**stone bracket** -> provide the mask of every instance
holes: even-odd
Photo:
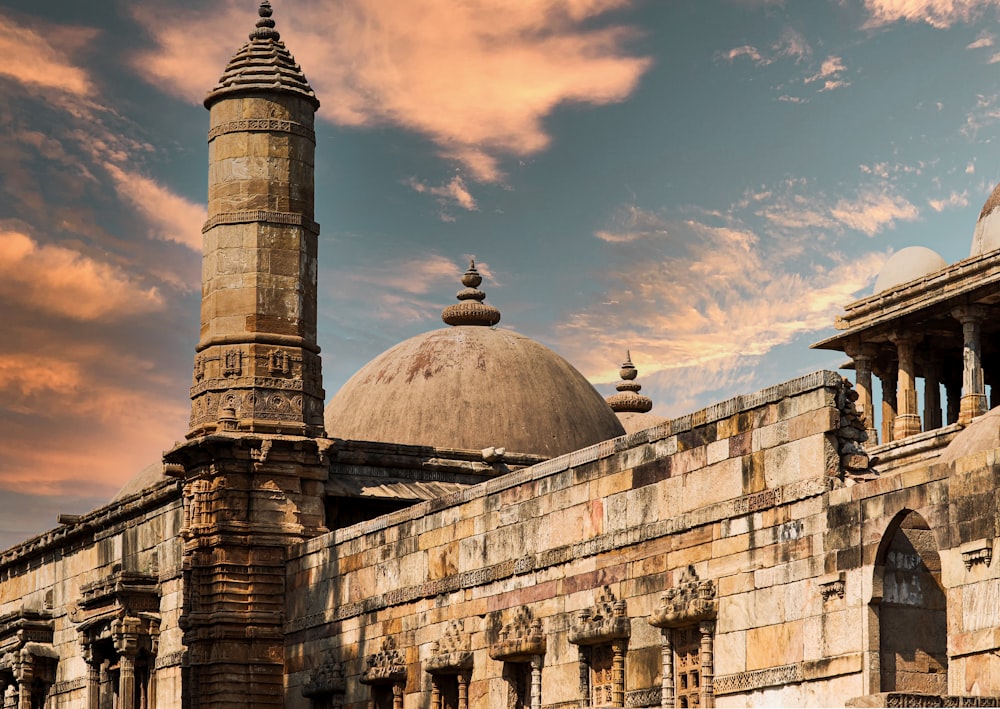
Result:
[[[973,566],[980,564],[989,567],[992,561],[993,543],[993,539],[983,539],[970,542],[962,545],[960,549],[963,562],[967,570],[971,570]]]

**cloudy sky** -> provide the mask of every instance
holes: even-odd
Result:
[[[868,292],[886,256],[908,245],[930,246],[951,262],[967,257],[977,213],[1000,173],[1000,0],[466,0],[273,0],[276,24],[322,100],[317,129],[317,220],[322,224],[319,327],[328,396],[365,362],[401,339],[439,326],[469,256],[483,262],[488,296],[508,326],[553,346],[607,393],[628,347],[660,415],[671,416],[843,361],[843,356],[806,349],[825,335],[842,305]],[[184,436],[199,304],[201,225],[205,217],[207,113],[200,102],[256,20],[256,0],[0,1],[0,308],[0,548],[54,526],[57,512],[83,512],[110,498],[130,476]]]

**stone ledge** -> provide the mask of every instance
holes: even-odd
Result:
[[[826,679],[837,676],[862,672],[862,653],[853,653],[833,658],[807,661],[786,665],[725,675],[719,675],[714,678],[714,695],[737,694],[777,686]]]

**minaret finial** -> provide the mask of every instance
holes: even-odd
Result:
[[[638,393],[641,389],[641,385],[635,381],[638,372],[631,360],[630,352],[628,349],[626,359],[622,364],[620,370],[621,380],[616,386],[618,394],[607,397],[606,401],[615,412],[624,413],[624,412],[645,413],[652,409],[652,400],[648,397]]]
[[[274,28],[276,23],[271,17],[273,10],[270,4],[269,0],[261,0],[258,12],[260,19],[257,21],[255,29],[250,33],[249,37],[252,41],[256,39],[265,40],[269,39],[276,41],[280,39],[280,35]]]
[[[485,326],[491,326],[497,324],[501,319],[500,311],[496,308],[482,302],[485,298],[485,293],[477,288],[482,284],[482,277],[476,268],[474,259],[470,258],[469,269],[463,274],[461,281],[465,288],[457,293],[457,297],[460,302],[447,307],[442,311],[442,320],[447,324],[454,326],[464,325]]]

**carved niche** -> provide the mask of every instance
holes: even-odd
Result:
[[[323,661],[317,669],[309,674],[301,691],[303,696],[312,700],[315,705],[338,708],[343,706],[346,689],[346,683],[342,661],[338,661],[331,651],[327,651],[324,655]]]
[[[693,567],[689,565],[682,575],[677,585],[669,589],[661,595],[661,602],[650,618],[649,623],[656,627],[663,628],[678,627],[693,624],[703,620],[713,619],[717,616],[718,608],[715,583],[710,580],[700,581]]]
[[[541,620],[532,617],[530,610],[523,606],[519,606],[515,611],[509,623],[503,625],[498,635],[497,641],[492,644],[489,650],[489,656],[495,660],[511,662],[529,662],[533,656],[543,656],[546,651],[546,638],[543,632]]]
[[[383,639],[381,649],[376,653],[371,654],[366,657],[366,667],[360,680],[363,684],[374,685],[400,683],[405,683],[407,674],[405,657],[401,651],[397,649],[395,641],[392,636],[388,636]]]

